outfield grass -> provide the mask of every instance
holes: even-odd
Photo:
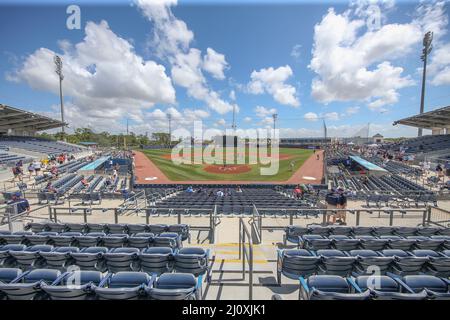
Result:
[[[144,154],[171,180],[176,181],[196,181],[219,180],[229,181],[233,180],[246,181],[286,181],[295,173],[312,154],[312,150],[293,148],[279,148],[279,154],[289,155],[292,158],[280,160],[278,173],[274,175],[260,175],[260,167],[269,167],[269,165],[263,165],[259,164],[249,165],[252,169],[248,172],[237,174],[224,174],[207,172],[203,169],[206,165],[194,164],[184,164],[178,165],[173,163],[171,159],[166,158],[172,151],[168,149],[152,150],[143,150]],[[291,161],[294,161],[294,170],[291,172],[290,165]],[[246,156],[246,163],[248,163],[248,150]]]

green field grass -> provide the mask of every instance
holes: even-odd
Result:
[[[280,160],[278,173],[274,175],[261,175],[260,170],[261,167],[269,167],[269,165],[256,164],[250,165],[251,170],[247,172],[238,174],[224,174],[207,172],[203,169],[205,165],[195,164],[184,164],[178,165],[173,163],[170,159],[166,158],[172,151],[168,149],[150,150],[143,150],[144,154],[172,181],[199,181],[218,180],[229,181],[233,180],[244,181],[286,181],[295,173],[312,154],[312,150],[293,148],[279,148],[279,154],[289,155],[292,158]],[[294,169],[292,172],[290,166],[291,161],[294,161]],[[248,163],[248,150],[246,156],[246,163]]]

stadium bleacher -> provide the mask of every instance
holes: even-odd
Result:
[[[263,208],[273,209],[282,207],[285,208],[306,208],[314,206],[317,198],[305,196],[303,200],[296,199],[276,190],[268,188],[263,189],[255,188],[243,188],[240,193],[231,188],[223,187],[225,188],[211,187],[213,188],[204,187],[191,193],[186,191],[179,191],[170,197],[158,199],[150,203],[149,208],[155,207],[159,209],[170,208],[183,209],[181,210],[189,209],[189,212],[195,212],[195,209],[210,209],[217,205],[217,214],[222,215],[230,215],[251,214],[254,205]],[[224,196],[217,195],[221,190],[224,194]],[[269,214],[268,209],[264,213]]]
[[[285,240],[296,245],[297,249],[279,249],[277,253],[277,282],[281,284],[282,276],[299,281],[299,299],[306,300],[326,299],[337,300],[396,299],[406,300],[411,299],[449,299],[450,254],[450,233],[448,228],[424,227],[315,227],[290,226],[286,228]]]
[[[200,294],[204,276],[209,282],[210,256],[209,250],[194,247],[182,248],[182,241],[189,239],[189,225],[141,225],[107,224],[103,225],[85,224],[30,223],[26,228],[33,231],[7,234],[2,232],[0,239],[0,297],[14,300],[31,299],[84,299],[88,298],[109,299],[170,299],[201,298]],[[80,277],[76,286],[68,286],[68,280],[76,271]],[[74,272],[73,266],[78,267]],[[144,231],[136,233],[132,231]]]
[[[27,163],[33,161],[33,158],[29,157],[27,157],[13,153],[5,149],[0,149],[0,165],[12,166],[19,161],[22,160],[23,163]]]
[[[393,144],[389,146],[390,150],[399,151],[402,149],[408,154],[413,154],[421,152],[426,153],[450,148],[450,134],[443,135],[429,135],[408,139],[400,143]]]
[[[6,147],[11,148],[15,148],[29,151],[33,152],[42,153],[50,155],[57,155],[63,153],[77,153],[82,151],[82,149],[78,147],[71,145],[45,139],[33,137],[11,136],[0,136],[0,144]]]

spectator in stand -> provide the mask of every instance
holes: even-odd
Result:
[[[338,202],[338,208],[341,209],[346,209],[347,205],[347,197],[346,197],[344,189],[340,188],[338,190],[339,197]],[[337,221],[338,222],[340,223],[338,224],[346,224],[346,211],[341,211],[336,215]]]
[[[41,169],[41,162],[39,161],[35,161],[33,164],[34,169],[36,177],[38,175]]]
[[[236,192],[238,193],[242,193],[243,192],[240,186],[237,186]]]
[[[296,199],[300,199],[303,198],[303,191],[298,184],[294,189],[293,194],[294,192],[294,196]]]
[[[33,174],[35,170],[34,169],[34,165],[32,161],[30,164],[29,162],[28,169],[27,167],[29,173],[29,177],[31,180],[31,177]]]
[[[218,190],[220,191],[217,191],[216,195],[219,197],[224,197],[224,192],[222,190]]]
[[[108,187],[112,185],[112,180],[110,176],[106,178],[105,182],[105,186]]]
[[[187,193],[193,193],[194,191],[192,186],[189,186],[186,190]]]
[[[81,181],[82,185],[86,188],[90,187],[89,186],[89,183],[84,177]]]
[[[21,167],[16,165],[16,166],[12,168],[13,175],[14,175],[13,180],[14,182],[17,177],[19,181],[22,181],[22,172],[23,174]]]
[[[47,192],[54,193],[58,192],[57,191],[55,187],[53,186],[51,182],[48,182],[44,190]]]
[[[21,194],[20,192],[13,194],[11,200],[6,203],[9,205],[15,205],[17,209],[17,214],[20,214],[27,211],[30,211],[30,206],[28,200],[24,199]]]
[[[113,180],[115,181],[118,175],[118,173],[116,169],[114,169],[113,172]]]
[[[56,166],[52,166],[50,170],[50,172],[54,178],[57,177],[58,177],[58,168]]]
[[[442,166],[439,163],[436,167],[436,169],[435,169],[437,174],[439,178],[439,183],[442,178],[443,181],[444,175],[444,174]]]

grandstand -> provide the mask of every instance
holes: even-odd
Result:
[[[399,120],[394,122],[394,125],[405,125],[424,129],[428,129],[432,131],[432,135],[409,139],[401,144],[397,144],[391,147],[396,149],[403,148],[407,154],[417,154],[417,160],[428,160],[434,163],[442,162],[446,162],[450,157],[450,106],[445,107]]]
[[[399,161],[394,157],[387,162],[384,154],[400,152],[407,145],[382,144],[378,152],[364,146],[342,145],[328,139],[317,152],[309,150],[303,165],[313,162],[312,171],[320,170],[327,183],[322,184],[322,177],[308,181],[302,165],[285,181],[245,181],[241,183],[224,180],[166,182],[159,178],[144,180],[146,176],[157,175],[154,163],[136,150],[131,153],[106,150],[57,165],[57,176],[48,170],[19,182],[4,182],[3,198],[9,202],[0,206],[0,299],[19,300],[29,299],[74,300],[96,299],[119,300],[224,300],[228,299],[321,300],[427,300],[448,299],[450,268],[450,205],[447,192],[421,182],[425,170]],[[333,202],[338,188],[342,188],[348,200],[347,208],[343,209]],[[14,197],[17,192],[30,203],[30,211],[24,211]],[[367,279],[375,269],[378,286],[370,286]],[[26,143],[43,143],[40,139],[23,138]],[[49,155],[54,151],[45,143],[41,145]],[[301,184],[301,194],[293,192],[297,184]],[[9,152],[14,147],[4,146],[2,152]],[[153,165],[151,174],[142,166]],[[79,279],[75,286],[70,285],[73,278]],[[160,154],[168,151],[162,150],[151,151]]]
[[[65,159],[19,180],[4,178],[0,210],[0,300],[85,300],[96,299],[119,300],[254,300],[430,300],[449,299],[450,255],[450,212],[449,191],[433,170],[418,166],[416,161],[403,161],[402,157],[434,154],[448,149],[448,135],[431,135],[395,143],[379,142],[375,148],[369,139],[343,141],[332,138],[282,139],[279,160],[281,175],[274,178],[255,177],[260,167],[230,165],[216,166],[212,173],[205,164],[179,167],[170,160],[171,150],[161,146],[142,152],[135,150],[98,149],[95,154],[83,154],[84,149],[75,145],[32,137],[34,132],[63,124],[6,106],[2,110],[12,120],[6,133],[0,136],[0,161],[14,166],[17,161],[34,161],[43,155],[80,154],[75,158]],[[341,196],[347,200],[346,208],[339,202]],[[19,126],[30,128],[26,136]],[[368,279],[376,280],[373,286]]]

